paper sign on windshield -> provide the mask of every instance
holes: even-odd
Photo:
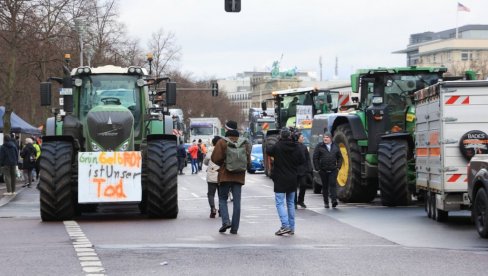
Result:
[[[296,126],[298,129],[302,129],[311,128],[312,124],[312,106],[310,105],[297,105],[296,122]]]
[[[78,154],[78,203],[85,203],[108,202],[128,202],[141,201],[142,196],[141,179],[141,167],[142,161],[141,152],[134,151],[128,152],[82,152]]]

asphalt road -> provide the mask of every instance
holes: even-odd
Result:
[[[214,275],[218,274],[239,275],[480,275],[488,273],[488,240],[480,239],[471,223],[467,212],[454,214],[447,223],[438,223],[427,218],[421,206],[386,208],[375,202],[371,204],[340,204],[339,208],[327,210],[323,208],[321,196],[312,194],[310,190],[306,196],[307,209],[297,210],[296,235],[288,237],[280,237],[273,235],[280,225],[274,204],[272,182],[262,174],[247,175],[242,197],[241,225],[237,235],[219,233],[220,219],[210,219],[206,193],[205,172],[200,174],[179,176],[179,204],[180,210],[177,220],[152,220],[140,215],[135,205],[102,206],[97,213],[87,214],[68,222],[41,222],[39,215],[38,193],[36,189],[21,189],[18,195],[0,208],[0,275]]]

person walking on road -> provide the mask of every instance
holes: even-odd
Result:
[[[32,173],[35,168],[36,160],[36,151],[33,145],[33,140],[30,138],[26,138],[25,141],[25,145],[20,154],[23,160],[22,165],[22,166],[26,183],[22,186],[30,188],[32,183],[33,178]]]
[[[336,208],[338,204],[337,199],[336,184],[338,172],[342,165],[343,159],[340,149],[336,144],[332,142],[332,134],[326,129],[323,136],[323,142],[319,143],[315,149],[313,155],[313,162],[315,170],[319,171],[322,184],[322,191],[325,208],[329,208],[329,195],[332,202],[332,207]]]
[[[298,196],[299,197],[295,196],[295,203],[303,208],[307,208],[306,204],[304,203],[304,199],[307,186],[307,180],[312,173],[312,166],[309,152],[307,147],[303,144],[305,140],[303,134],[297,132],[298,140],[298,146],[302,152],[305,158],[305,162],[300,165],[297,170],[298,180],[298,190],[299,188]]]
[[[182,175],[184,174],[182,170],[183,170],[185,164],[185,160],[187,155],[184,145],[183,141],[181,140],[180,139],[180,143],[177,148],[177,154],[178,166],[179,174]]]
[[[225,139],[220,139],[215,146],[210,160],[220,167],[218,172],[219,188],[219,204],[220,214],[222,218],[222,226],[218,231],[222,233],[229,229],[231,234],[237,234],[240,222],[241,200],[241,189],[245,182],[246,168],[242,171],[230,171],[231,167],[231,160],[227,160],[227,154],[230,141],[235,144],[245,147],[245,156],[240,155],[237,163],[242,164],[242,159],[246,158],[247,169],[250,165],[250,159],[251,147],[247,139],[240,137],[237,128],[237,122],[233,121],[228,121],[225,125],[226,132]],[[227,203],[229,192],[231,190],[233,198],[233,207],[232,222],[229,218]]]
[[[31,138],[33,141],[33,145],[36,151],[36,157],[35,168],[36,176],[35,180],[37,181],[39,180],[40,166],[40,162],[41,148],[36,137],[31,137]]]
[[[15,140],[11,138],[10,134],[4,134],[4,142],[2,146],[0,146],[0,167],[2,170],[7,190],[3,195],[14,195],[16,194],[15,190],[16,186],[16,168],[18,164],[18,158],[19,154],[17,146],[15,144]]]
[[[213,152],[213,148],[211,148],[210,148],[207,153],[203,161],[203,162],[207,167],[207,182],[208,186],[207,195],[210,208],[210,218],[216,218],[217,209],[215,207],[215,199],[216,190],[218,195],[218,174],[219,166],[211,161],[211,156]],[[212,140],[212,145],[214,147],[221,138],[222,137],[216,136]]]
[[[296,142],[293,141],[291,137],[292,134],[288,128],[283,128],[280,132],[280,139],[275,145],[266,145],[266,150],[268,155],[274,158],[273,166],[271,176],[274,184],[275,202],[277,210],[281,223],[281,228],[274,234],[280,236],[286,234],[294,235],[295,231],[295,197],[297,186],[297,181],[298,175],[297,171],[299,166],[306,161],[301,149]],[[285,199],[286,201],[286,208],[285,205]]]
[[[198,151],[198,147],[196,141],[197,140],[193,140],[192,144],[193,145],[188,148],[188,152],[190,153],[191,158],[192,174],[197,174],[199,170],[198,171],[197,159]]]
[[[198,170],[200,171],[202,170],[203,160],[205,157],[207,153],[207,150],[205,144],[201,142],[203,141],[200,138],[198,141],[197,147],[198,146],[197,160],[198,166]]]

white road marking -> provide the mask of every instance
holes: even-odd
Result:
[[[262,186],[269,188],[273,188],[269,185],[263,184]]]
[[[191,193],[195,198],[199,198],[200,197],[196,194],[195,193]]]
[[[105,270],[102,263],[98,257],[91,243],[85,235],[76,221],[64,221],[65,228],[72,241],[73,246],[76,252],[81,266],[86,275],[104,275]]]
[[[185,190],[189,190],[187,188],[183,187],[181,187],[181,189],[187,191]]]

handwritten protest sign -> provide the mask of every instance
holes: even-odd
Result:
[[[296,122],[296,127],[300,129],[302,129],[311,128],[312,122],[312,115],[313,117],[312,110],[312,106],[310,105],[297,105]]]
[[[128,202],[141,201],[142,194],[141,181],[141,167],[142,161],[141,152],[135,151],[129,152],[82,152],[78,154],[78,199],[79,203],[114,202]]]

